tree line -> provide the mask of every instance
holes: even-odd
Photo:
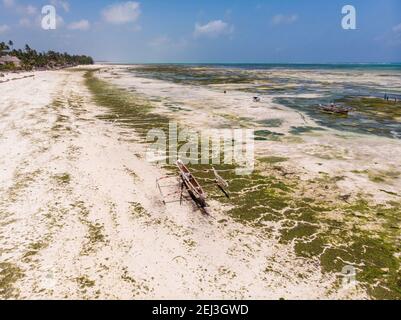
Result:
[[[26,70],[28,71],[38,69],[53,69],[83,65],[94,64],[92,57],[84,55],[71,55],[67,53],[61,53],[53,51],[39,52],[33,49],[28,45],[25,45],[24,50],[20,49],[13,49],[14,44],[11,40],[7,42],[0,42],[0,58],[6,55],[17,57],[20,61],[20,67],[16,66],[12,63],[7,63],[4,65],[0,65],[0,70]]]

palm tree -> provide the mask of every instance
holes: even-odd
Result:
[[[24,50],[18,49],[12,50],[9,54],[16,57],[21,61],[21,65],[23,69],[27,70],[31,70],[37,68],[42,68],[65,67],[74,66],[82,64],[92,64],[94,63],[92,58],[88,56],[82,55],[70,55],[67,53],[61,53],[53,51],[43,52],[38,52],[30,47],[29,45],[25,45]],[[9,51],[11,46],[12,48],[14,44],[11,40],[8,43],[0,42],[0,56],[4,55],[4,51]]]
[[[2,42],[0,44],[0,56],[1,56],[5,53],[3,52],[10,49],[8,45],[6,43]]]

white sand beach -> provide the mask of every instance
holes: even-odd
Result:
[[[307,259],[296,255],[291,244],[280,243],[277,238],[234,220],[226,214],[227,209],[216,200],[211,200],[212,217],[203,216],[190,202],[163,205],[155,180],[167,173],[145,159],[146,147],[135,132],[99,118],[106,110],[95,103],[84,82],[84,71],[59,70],[28,73],[31,77],[8,75],[0,81],[17,78],[0,84],[0,297],[4,299],[278,299],[337,299],[370,298],[361,287],[344,288],[335,286],[342,274],[322,271],[318,259]],[[353,139],[345,138],[330,128],[324,136],[309,134],[301,145],[272,143],[268,145],[258,142],[256,151],[258,155],[280,155],[291,159],[283,166],[287,171],[294,171],[303,179],[308,179],[324,171],[331,175],[342,174],[346,177],[337,184],[343,194],[350,194],[351,199],[361,192],[370,192],[377,203],[399,198],[379,189],[398,194],[401,182],[398,177],[384,187],[350,171],[375,167],[377,171],[396,170],[401,156],[401,141],[380,137],[356,135]],[[179,124],[195,116],[197,128],[222,123],[224,114],[265,119],[268,108],[277,107],[272,101],[266,100],[256,107],[250,103],[251,94],[235,90],[224,96],[219,88],[198,88],[153,80],[122,76],[119,72],[124,67],[94,66],[104,71],[96,76],[121,87],[134,88],[135,92],[149,98],[159,97],[161,102],[155,104],[156,112],[168,114],[162,103],[168,100],[190,109],[176,116]],[[280,105],[273,115],[287,120],[278,131],[287,132],[291,126],[316,125],[313,120]],[[323,156],[316,161],[316,153],[332,152],[333,145],[343,155],[337,160],[325,161]]]

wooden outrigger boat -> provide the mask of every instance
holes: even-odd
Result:
[[[319,108],[322,112],[333,114],[348,115],[349,112],[353,110],[352,109],[347,107],[332,105],[321,105],[320,103]]]
[[[184,189],[186,189],[189,195],[191,200],[201,209],[205,212],[208,213],[206,209],[208,207],[207,200],[207,195],[197,180],[192,174],[185,164],[180,160],[176,161],[176,165],[179,171],[179,183],[180,191],[176,191],[170,194],[165,195],[162,189],[174,186],[172,185],[160,185],[160,181],[163,180],[174,178],[174,176],[168,176],[157,179],[156,183],[161,195],[163,198],[163,203],[165,204],[169,203],[178,202],[178,200],[181,204],[184,197],[183,194]],[[228,183],[219,175],[217,171],[213,167],[213,172],[215,176],[215,180],[214,181],[227,198],[229,198],[229,195],[225,188],[228,188]],[[178,194],[176,193],[180,192],[180,199],[173,201],[166,201],[166,198],[171,195]]]
[[[182,182],[181,189],[186,188],[191,197],[197,205],[201,208],[207,207],[206,198],[207,196],[203,189],[195,178],[181,160],[177,160],[176,164],[180,172],[180,177]],[[181,197],[180,202],[182,199],[182,192]]]

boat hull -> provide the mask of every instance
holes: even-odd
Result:
[[[176,164],[180,172],[180,176],[182,181],[184,185],[191,197],[199,206],[203,208],[207,206],[206,199],[206,194],[198,182],[188,169],[183,163],[183,162],[179,160]]]

